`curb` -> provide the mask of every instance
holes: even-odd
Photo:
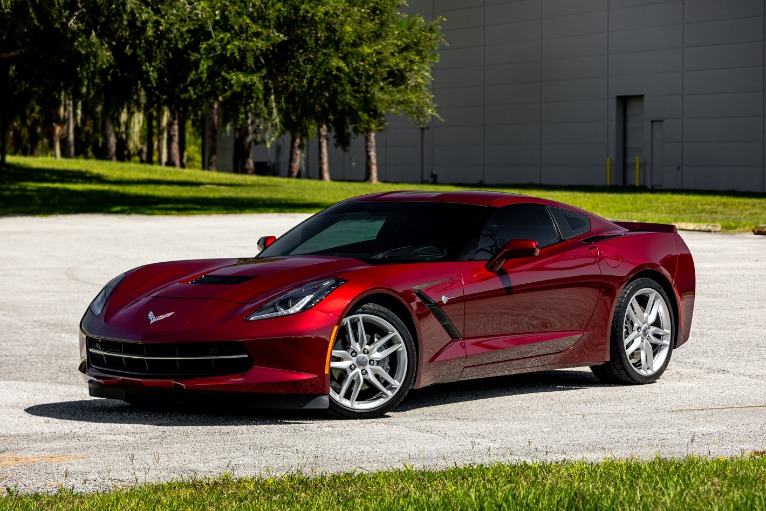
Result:
[[[714,223],[709,224],[695,223],[673,223],[678,230],[687,231],[710,232],[720,232],[721,228],[720,224]],[[766,235],[766,226],[764,226],[765,232]]]
[[[766,235],[766,225],[758,225],[760,226],[755,226],[752,230],[753,234],[758,235]]]

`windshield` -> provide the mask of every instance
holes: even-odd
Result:
[[[301,223],[262,252],[258,258],[297,255],[323,255],[347,257],[375,261],[454,261],[462,254],[468,243],[474,236],[488,208],[474,205],[430,202],[344,202],[331,207]]]

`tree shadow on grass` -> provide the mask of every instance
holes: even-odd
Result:
[[[51,183],[58,183],[59,171],[53,171],[49,179],[42,178],[38,181],[18,181],[11,185],[0,183],[0,215],[41,215],[90,213],[153,214],[257,213],[268,212],[312,212],[326,207],[328,203],[315,199],[301,200],[259,196],[249,197],[226,195],[228,185],[210,186],[211,192],[206,195],[189,194],[170,196],[153,195],[149,193],[133,193],[104,188],[86,189],[74,189],[64,186],[44,186]],[[167,185],[197,189],[203,188],[200,183],[171,181],[148,181],[149,186],[162,186]],[[81,184],[88,183],[81,172],[62,171],[71,179],[70,184]],[[261,185],[253,183],[255,193]],[[127,183],[119,180],[115,185],[120,186]]]

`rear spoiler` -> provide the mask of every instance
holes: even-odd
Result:
[[[643,222],[621,221],[614,221],[613,223],[628,230],[633,231],[664,232],[662,233],[676,233],[677,231],[676,226],[671,224],[667,224]]]

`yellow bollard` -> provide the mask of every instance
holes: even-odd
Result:
[[[635,159],[635,186],[638,187],[640,186],[640,156],[636,156]]]
[[[606,162],[606,186],[609,187],[611,186],[611,170],[612,162],[611,157],[607,157]]]

